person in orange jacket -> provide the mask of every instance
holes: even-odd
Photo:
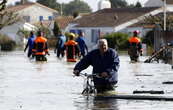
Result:
[[[139,31],[137,30],[133,32],[133,36],[129,38],[128,43],[128,53],[130,57],[131,61],[133,61],[137,62],[139,59],[139,55],[143,56],[142,55],[142,45],[141,41],[138,37]]]
[[[47,61],[47,58],[45,57],[47,53],[49,55],[48,47],[47,40],[47,39],[43,37],[43,33],[40,31],[38,31],[37,34],[37,36],[35,40],[34,41],[34,45],[32,50],[34,57],[35,55],[36,61]]]
[[[78,43],[74,40],[75,36],[75,34],[71,33],[69,35],[69,40],[65,43],[65,47],[66,51],[67,62],[76,62],[77,60],[77,56],[81,55],[80,54],[80,49]]]

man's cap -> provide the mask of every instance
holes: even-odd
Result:
[[[69,36],[75,37],[76,35],[73,33],[69,33]]]
[[[134,34],[139,34],[141,32],[138,30],[133,31]]]

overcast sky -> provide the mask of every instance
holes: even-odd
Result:
[[[94,12],[95,11],[98,9],[97,5],[100,0],[82,0],[86,2],[87,2]],[[128,1],[126,2],[130,4],[134,4],[138,1],[142,3],[140,4],[143,4],[147,1],[149,0],[125,0]],[[63,2],[64,3],[68,3],[69,1],[73,1],[71,0],[57,0],[57,2],[62,3]],[[19,0],[8,0],[8,3],[14,3],[16,1],[21,1]],[[28,0],[31,1],[37,1],[35,0]]]

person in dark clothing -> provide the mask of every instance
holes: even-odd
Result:
[[[64,50],[65,51],[64,43],[65,45],[66,40],[66,36],[65,36],[61,33],[56,44],[55,50],[54,51],[57,55],[58,59],[60,56],[63,58],[65,54]]]
[[[133,61],[137,62],[139,59],[139,55],[142,55],[142,47],[141,40],[137,37],[139,33],[139,31],[134,31],[133,34],[133,36],[129,38],[128,43],[128,53],[130,57],[131,61]]]
[[[101,77],[94,77],[94,85],[97,91],[97,93],[100,93],[111,90],[114,90],[114,86],[118,81],[118,77],[119,61],[120,63],[118,54],[114,49],[108,48],[107,40],[105,39],[99,39],[98,44],[98,49],[95,49],[90,52],[75,65],[73,73],[77,76],[79,76],[81,71],[87,68],[91,65],[93,68],[93,73]]]
[[[88,48],[85,42],[84,37],[84,32],[80,31],[79,34],[78,38],[76,39],[76,43],[77,41],[80,48],[80,51],[83,58],[86,54],[86,51],[88,54]]]
[[[27,56],[30,57],[31,57],[32,53],[32,49],[34,44],[35,36],[33,31],[30,32],[30,37],[28,39],[27,43],[25,47],[24,51],[25,53],[28,47],[28,51]]]

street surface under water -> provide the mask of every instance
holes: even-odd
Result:
[[[173,110],[173,106],[171,101],[162,101],[140,100],[112,99],[101,100],[97,100],[91,96],[87,101],[87,98],[81,94],[83,87],[84,79],[81,77],[73,77],[72,70],[75,64],[76,63],[67,63],[64,59],[60,59],[56,58],[56,56],[52,51],[50,56],[47,56],[49,62],[37,62],[28,59],[26,53],[23,53],[23,51],[14,51],[12,52],[0,52],[0,110]],[[163,90],[167,96],[173,96],[173,85],[162,84],[162,82],[167,81],[173,81],[173,73],[170,65],[161,63],[142,63],[148,57],[144,56],[140,57],[141,62],[135,63],[130,63],[129,57],[126,55],[120,55],[119,81],[117,85],[116,91],[121,94],[132,94],[134,90]],[[90,67],[83,72],[91,73],[92,68]]]

